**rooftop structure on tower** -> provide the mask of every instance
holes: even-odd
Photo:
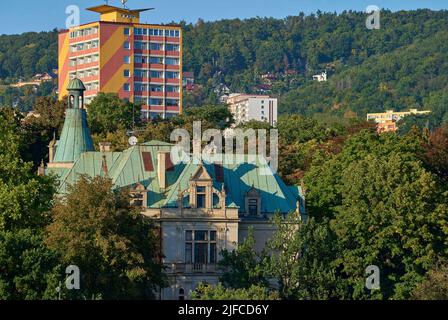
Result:
[[[67,87],[69,95],[68,96],[68,106],[66,111],[65,120],[59,141],[54,140],[49,144],[50,152],[50,159],[49,167],[71,167],[83,152],[94,151],[94,146],[87,123],[86,111],[84,107],[84,92],[86,89],[82,81],[76,78],[71,80]]]

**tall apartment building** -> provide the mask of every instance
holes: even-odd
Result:
[[[277,99],[273,98],[268,95],[256,95],[236,94],[232,94],[227,98],[226,103],[228,104],[230,112],[233,114],[235,121],[235,125],[253,120],[267,122],[273,127],[277,122]]]
[[[149,118],[160,116],[165,119],[182,112],[182,31],[179,26],[157,25],[140,23],[140,13],[150,9],[131,10],[107,5],[102,5],[86,9],[100,14],[100,21],[90,23],[59,32],[59,98],[61,99],[68,94],[67,87],[70,80],[76,78],[82,80],[86,86],[85,103],[89,104],[98,92],[116,93],[123,99],[142,104],[142,117]]]

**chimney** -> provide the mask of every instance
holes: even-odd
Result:
[[[166,167],[167,161],[167,157],[169,157],[171,153],[167,152],[159,152],[157,155],[157,171],[159,183],[159,185],[161,189],[165,189],[167,187],[166,178],[166,173],[167,169]]]
[[[100,142],[99,144],[100,152],[110,152],[111,147],[111,143],[109,142]]]

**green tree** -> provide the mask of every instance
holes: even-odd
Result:
[[[311,167],[304,177],[304,181],[307,188],[307,209],[310,214],[316,218],[324,216],[332,218],[335,212],[335,207],[342,203],[342,196],[339,185],[343,182],[342,174],[351,163],[363,159],[369,155],[388,156],[395,153],[405,153],[410,157],[417,159],[417,155],[421,153],[423,140],[421,134],[413,132],[405,136],[401,137],[394,134],[386,134],[378,135],[370,129],[363,129],[361,131],[349,136],[344,143],[341,151],[334,154],[327,154],[315,158]]]
[[[56,299],[58,295],[56,289],[60,280],[62,280],[61,270],[57,255],[51,251],[43,244],[42,233],[33,229],[21,229],[17,231],[0,231],[0,300],[29,300]]]
[[[268,287],[268,282],[265,273],[264,267],[266,256],[262,253],[257,253],[255,246],[255,240],[253,228],[250,228],[248,235],[243,242],[239,244],[237,249],[232,251],[224,250],[221,253],[222,258],[219,262],[219,268],[224,271],[219,280],[228,288],[238,289],[240,288],[247,289],[254,286]]]
[[[435,176],[423,168],[420,161],[410,158],[408,154],[398,153],[383,157],[369,155],[361,160],[355,161],[343,169],[341,183],[338,187],[341,192],[342,203],[337,207],[332,227],[337,236],[341,254],[338,260],[354,291],[353,298],[408,298],[414,287],[418,284],[437,256],[447,257],[445,242],[448,235],[446,230],[448,206],[448,193]],[[381,289],[368,292],[365,288],[365,268],[370,265],[377,265],[381,271]]]
[[[4,230],[11,231],[28,228],[39,228],[44,226],[48,223],[49,218],[47,213],[51,207],[53,195],[55,191],[54,182],[54,178],[37,176],[33,171],[33,167],[32,163],[24,161],[22,154],[27,152],[26,145],[26,136],[20,125],[20,119],[15,116],[11,110],[0,109],[0,144],[2,147],[0,150],[0,230]]]
[[[197,300],[263,300],[279,300],[278,294],[274,291],[270,291],[263,286],[259,286],[253,285],[246,289],[233,289],[224,287],[220,282],[217,286],[207,285],[203,284],[199,285],[197,289],[193,293],[192,299]]]
[[[23,157],[27,149],[27,136],[21,125],[21,118],[16,115],[9,109],[0,109],[0,168],[0,299],[49,299],[55,297],[58,277],[58,263],[56,255],[44,246],[42,240],[43,228],[49,223],[50,219],[47,213],[51,209],[53,195],[55,190],[53,177],[38,177],[32,169],[32,163],[26,162]]]
[[[279,280],[280,290],[280,296],[285,299],[323,300],[337,298],[346,298],[350,294],[340,274],[336,272],[337,267],[334,263],[337,257],[338,251],[337,239],[328,226],[328,221],[317,223],[312,217],[303,222],[296,213],[292,213],[285,219],[278,215],[273,222],[277,230],[268,244],[271,254],[269,266],[271,275]]]
[[[430,270],[423,281],[414,289],[412,294],[412,298],[418,300],[448,300],[448,263],[440,263]]]
[[[202,121],[209,125],[211,128],[220,129],[224,129],[230,126],[234,122],[233,117],[229,110],[226,106],[218,105],[219,106],[212,105],[210,106],[206,106],[189,108],[185,109],[184,113],[178,116],[178,119],[173,119],[173,123],[179,122],[184,124],[188,123],[192,123],[194,121]]]
[[[88,119],[89,125],[93,133],[99,133],[104,135],[115,131],[119,129],[132,129],[134,124],[138,127],[141,121],[140,113],[141,109],[140,106],[127,101],[121,100],[116,94],[108,93],[99,93],[93,100],[89,106]]]
[[[46,160],[48,163],[48,145],[53,137],[54,136],[59,137],[65,118],[66,100],[59,101],[52,97],[40,97],[37,98],[33,108],[34,114],[25,118],[22,124],[27,135],[28,145],[28,153],[27,157],[34,162],[35,166],[39,165],[42,159]]]
[[[65,293],[66,297],[81,298],[127,299],[138,298],[154,298],[154,289],[165,284],[165,279],[162,273],[162,267],[159,260],[159,247],[155,229],[138,211],[130,207],[128,194],[126,190],[118,191],[111,190],[113,185],[110,179],[98,177],[90,178],[82,176],[63,198],[58,198],[52,210],[53,221],[47,229],[48,233],[45,243],[61,257],[61,262],[65,265],[75,265],[80,268],[81,276],[81,289],[79,293]]]

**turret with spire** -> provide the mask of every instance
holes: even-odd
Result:
[[[86,89],[82,81],[76,78],[71,80],[67,88],[69,92],[68,99],[68,106],[66,112],[65,121],[60,138],[56,143],[54,139],[50,145],[51,151],[49,167],[71,167],[83,152],[94,151],[94,146],[87,123],[87,118],[86,111],[84,107],[84,92]]]

